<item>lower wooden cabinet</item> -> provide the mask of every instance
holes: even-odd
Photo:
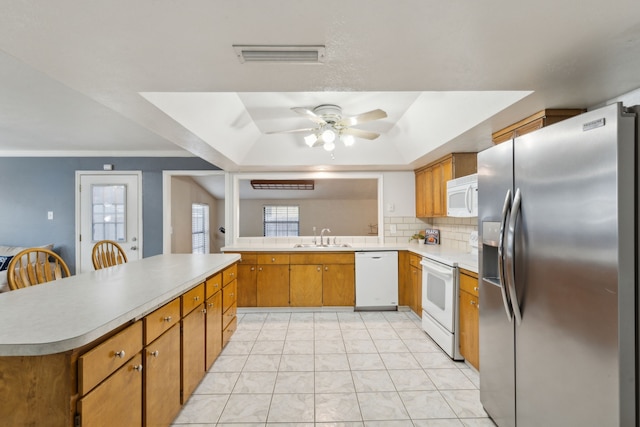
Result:
[[[142,425],[142,386],[143,382],[142,371],[142,355],[138,353],[93,390],[79,400],[77,407],[82,426],[101,427],[124,426],[137,426]]]
[[[165,427],[171,424],[181,408],[180,389],[180,326],[176,324],[144,349],[144,385],[145,389],[144,410],[144,425],[148,427]]]
[[[238,265],[238,280],[237,278],[238,296],[237,301],[238,307],[257,307],[257,267],[255,263],[253,264],[242,264]]]
[[[323,271],[322,294],[323,305],[328,306],[355,306],[355,264],[326,264],[322,266]]]
[[[182,323],[181,350],[182,356],[181,360],[182,382],[181,388],[182,392],[181,400],[183,404],[187,401],[204,375],[205,369],[205,305],[202,303],[184,317],[183,316]]]
[[[322,265],[310,265],[290,265],[290,305],[293,307],[317,307],[323,305],[323,272]]]
[[[477,369],[480,367],[479,354],[479,305],[478,278],[476,273],[471,272],[464,270],[460,270],[459,312],[459,340],[460,352],[467,362]]]
[[[285,307],[289,306],[289,265],[287,261],[287,264],[280,264],[264,265],[258,264],[257,281],[257,307]]]
[[[205,343],[206,342],[205,365],[206,371],[210,368],[222,350],[223,345],[222,336],[223,327],[222,324],[223,320],[222,307],[222,292],[218,291],[212,296],[208,298],[205,305],[206,307],[206,325],[205,329],[206,333]]]

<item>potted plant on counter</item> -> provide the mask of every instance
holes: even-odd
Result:
[[[409,242],[414,241],[412,240],[417,240],[419,244],[423,244],[424,243],[425,235],[419,232],[420,233],[416,233],[410,237]]]

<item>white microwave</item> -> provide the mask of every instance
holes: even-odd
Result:
[[[477,174],[474,174],[451,180],[447,182],[447,216],[452,217],[477,217],[478,191]]]

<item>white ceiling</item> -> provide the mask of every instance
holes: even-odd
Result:
[[[539,1],[535,5],[493,0],[478,2],[419,0],[370,0],[303,2],[296,0],[250,1],[192,0],[185,2],[151,0],[95,2],[25,0],[3,2],[0,17],[0,155],[196,155],[226,170],[383,170],[411,169],[452,151],[477,151],[490,146],[490,133],[543,108],[590,107],[640,87],[640,2],[628,0]],[[359,140],[349,149],[337,146],[334,159],[322,149],[303,146],[301,134],[267,135],[263,132],[311,125],[289,109],[293,107],[311,107],[336,102],[348,116],[378,108],[386,110],[389,118],[360,127],[383,133],[374,141]],[[323,65],[261,64],[239,63],[233,44],[325,44],[326,57]]]

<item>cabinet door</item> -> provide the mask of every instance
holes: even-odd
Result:
[[[426,196],[425,192],[426,176],[426,170],[422,170],[415,173],[415,192],[416,214],[417,217],[425,217],[425,206]]]
[[[462,290],[459,297],[459,321],[460,339],[459,337],[460,352],[465,359],[473,366],[479,370],[479,356],[478,333],[479,319],[478,302],[478,298]]]
[[[433,217],[446,216],[446,203],[445,199],[446,195],[446,183],[444,175],[445,169],[445,165],[444,162],[438,164],[433,167],[433,179],[432,183],[433,187],[433,208],[432,215]]]
[[[429,217],[433,216],[434,208],[434,169],[435,168],[431,167],[425,170],[425,187],[424,191],[425,197],[423,217]]]
[[[182,319],[182,338],[181,342],[182,352],[182,403],[184,404],[198,384],[204,375],[205,367],[205,305],[201,304],[190,313]]]
[[[81,426],[100,427],[127,426],[137,426],[142,425],[142,357],[140,352],[88,394],[78,401],[78,411],[81,416]]]
[[[145,367],[144,371],[146,398],[144,404],[145,426],[150,427],[170,426],[173,420],[181,409],[180,392],[180,327],[175,325],[145,348]]]
[[[323,300],[323,278],[322,265],[290,265],[290,305],[296,307],[315,307],[322,306]]]
[[[399,251],[398,255],[399,275],[398,289],[399,297],[398,305],[411,307],[411,286],[412,282],[411,277],[412,272],[410,264],[410,254],[406,251]]]
[[[421,306],[422,298],[422,273],[421,268],[411,267],[411,285],[410,306],[412,310],[420,317],[422,317],[422,310]]]
[[[355,269],[354,264],[327,264],[323,266],[323,306],[354,306],[355,302]]]
[[[206,301],[206,343],[205,366],[205,370],[209,369],[220,353],[222,349],[222,292],[217,292]]]
[[[237,290],[237,303],[238,307],[257,307],[257,269],[255,264],[239,264],[238,267]]]
[[[272,265],[258,265],[257,284],[257,305],[260,307],[284,307],[289,306],[289,264],[274,264]]]

